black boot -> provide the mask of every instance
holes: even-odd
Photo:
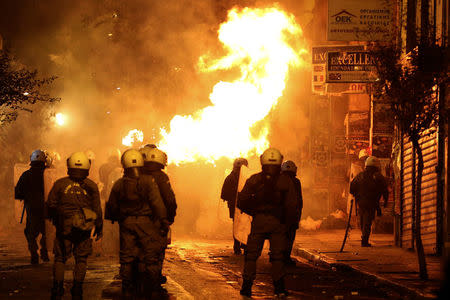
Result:
[[[41,259],[45,262],[49,262],[49,258],[47,250],[42,250],[41,248],[40,253],[40,255]]]
[[[71,291],[72,296],[72,300],[82,300],[83,296],[82,298],[83,291],[82,288],[82,284],[84,283],[77,281],[74,280],[73,285]]]
[[[169,299],[169,295],[166,289],[159,285],[158,287],[157,285],[151,293],[151,295],[150,299],[156,299],[160,300]]]
[[[288,294],[286,289],[285,288],[284,280],[283,278],[279,280],[274,282],[274,293],[276,297],[286,297]]]
[[[32,253],[31,255],[31,259],[30,261],[32,265],[40,264],[39,263],[39,257],[37,253],[36,251],[36,253]]]
[[[61,300],[64,294],[64,282],[62,281],[54,281],[53,284],[53,286],[51,290],[51,300]]]
[[[242,286],[241,291],[240,289],[240,294],[247,297],[251,297],[252,293],[251,291],[253,282],[250,280],[244,280]]]
[[[126,288],[122,287],[122,300],[131,300],[135,299],[135,297],[134,290],[131,288]]]

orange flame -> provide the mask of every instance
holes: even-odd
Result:
[[[161,130],[162,139],[158,146],[167,152],[170,162],[176,164],[201,160],[212,162],[223,157],[232,158],[260,153],[270,145],[267,139],[269,131],[269,124],[265,118],[276,105],[285,88],[290,66],[298,66],[302,64],[301,55],[307,51],[302,48],[290,46],[288,40],[300,40],[303,31],[295,22],[294,18],[277,8],[247,8],[240,10],[235,8],[228,12],[228,20],[219,27],[218,36],[229,54],[214,61],[206,56],[200,58],[199,67],[202,72],[209,72],[239,67],[241,77],[231,82],[220,81],[214,87],[210,97],[212,105],[199,110],[192,115],[186,116],[177,115],[170,121],[170,131]],[[254,124],[263,120],[256,131]]]
[[[131,147],[134,143],[139,142],[143,142],[144,137],[143,132],[137,129],[132,129],[134,130],[130,130],[128,134],[122,139],[122,144],[125,146]]]

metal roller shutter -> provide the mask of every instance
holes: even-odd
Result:
[[[421,220],[422,240],[424,245],[425,253],[432,254],[436,254],[437,228],[437,177],[436,168],[438,161],[437,140],[435,132],[433,135],[423,137],[420,142],[423,153],[424,167],[422,181],[422,206],[421,211],[422,213]],[[402,182],[402,248],[413,248],[414,246],[412,227],[414,223],[412,218],[415,206],[412,202],[412,186],[414,160],[417,169],[417,158],[412,151],[412,145],[406,137],[403,141],[402,158],[403,170],[401,178]]]

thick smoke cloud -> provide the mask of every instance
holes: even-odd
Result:
[[[29,153],[35,148],[44,148],[59,152],[63,160],[72,152],[91,149],[96,155],[94,170],[105,161],[111,148],[125,149],[120,140],[130,129],[138,128],[144,131],[146,143],[158,141],[159,127],[166,126],[175,114],[190,114],[210,103],[208,97],[214,84],[228,74],[222,72],[202,74],[197,71],[198,58],[207,53],[219,57],[224,51],[217,39],[217,30],[226,17],[226,11],[235,5],[267,6],[273,1],[159,1],[137,0],[129,1],[109,0],[87,1],[24,0],[19,1],[3,1],[0,5],[0,31],[12,53],[25,65],[38,69],[43,76],[54,75],[59,76],[51,93],[62,98],[62,102],[52,107],[38,107],[33,114],[22,114],[15,124],[2,129],[2,158],[8,163],[1,171],[6,179],[15,162],[27,162]],[[168,171],[180,204],[178,230],[187,233],[196,231],[208,235],[229,224],[225,205],[219,202],[220,188],[231,161],[224,158],[213,166],[207,163],[182,166],[169,166]],[[309,76],[303,71],[296,71],[290,78],[286,95],[270,117],[272,121],[271,143],[285,153],[286,158],[301,162],[307,138],[308,117],[306,113],[308,97],[304,97],[309,87]],[[281,1],[281,6],[295,15],[303,28],[310,20],[314,1],[287,1]],[[68,115],[67,126],[58,127],[52,122],[51,113],[62,112]],[[2,188],[9,199],[2,201],[12,201],[11,181]],[[257,158],[253,168],[258,169]],[[91,172],[94,180],[97,175]]]

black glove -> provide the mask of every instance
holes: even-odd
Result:
[[[164,219],[160,221],[161,226],[160,227],[160,232],[161,236],[166,237],[168,233],[170,224],[166,219]]]
[[[96,226],[94,232],[93,236],[95,237],[95,241],[97,241],[102,238],[103,233],[102,232],[102,225],[98,225],[100,226]]]

